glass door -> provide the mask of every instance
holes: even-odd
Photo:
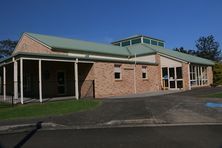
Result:
[[[175,71],[174,67],[170,67],[169,70],[169,83],[170,89],[175,89],[176,87],[176,82],[175,75]]]
[[[61,95],[65,94],[65,72],[57,72],[57,93]]]

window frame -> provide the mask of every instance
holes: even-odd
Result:
[[[147,66],[143,65],[145,66],[142,66],[141,70],[142,74],[142,79],[144,80],[148,79],[148,74],[147,69],[148,71]],[[143,77],[143,74],[145,74],[145,77]]]
[[[122,80],[122,71],[121,66],[123,65],[119,64],[114,64],[114,80],[118,80],[116,81],[121,80]],[[116,78],[116,73],[120,74],[119,75],[119,78]],[[120,68],[118,70],[115,68]]]

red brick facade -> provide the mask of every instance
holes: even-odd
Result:
[[[160,83],[158,72],[158,66],[147,66],[147,70],[148,78],[146,79],[142,79],[142,65],[136,65],[136,73],[135,78],[136,76],[136,81],[134,81],[134,65],[132,64],[121,64],[121,69],[122,79],[120,80],[115,80],[114,75],[114,63],[109,63],[99,62],[94,64],[95,84],[95,96],[98,97],[114,96],[131,94],[135,93],[135,88],[137,93],[141,93],[151,91],[158,91],[160,88],[159,81]]]

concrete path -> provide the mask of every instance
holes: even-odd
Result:
[[[152,92],[140,93],[128,95],[119,96],[109,97],[106,99],[114,99],[129,98],[141,98],[155,96],[159,96],[163,95],[176,93],[181,92],[183,92],[183,90],[161,90],[163,91]]]

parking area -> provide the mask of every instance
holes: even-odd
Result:
[[[163,123],[167,124],[188,123],[222,123],[222,108],[215,108],[207,107],[205,103],[212,102],[222,102],[222,99],[218,98],[208,98],[203,96],[214,93],[222,92],[222,87],[218,87],[214,88],[207,87],[205,88],[199,88],[184,92],[180,92],[158,96],[154,96],[133,98],[109,99],[104,99],[102,104],[97,108],[92,110],[73,113],[67,115],[61,116],[54,116],[32,119],[24,119],[13,121],[1,121],[0,125],[17,124],[21,124],[40,121],[45,122],[51,122],[71,126],[83,126],[109,123],[120,120],[122,121],[126,120],[151,121],[148,123]]]

